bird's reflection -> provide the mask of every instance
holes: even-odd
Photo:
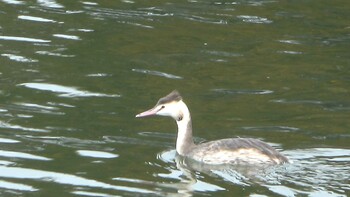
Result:
[[[162,160],[162,161],[171,165],[176,165],[176,169],[172,168],[166,168],[170,171],[170,174],[162,175],[162,177],[173,178],[180,180],[180,182],[165,185],[162,182],[162,186],[169,187],[177,190],[177,193],[186,196],[192,196],[193,192],[202,192],[226,190],[227,185],[223,184],[219,181],[213,181],[216,180],[222,180],[227,183],[242,186],[264,185],[271,184],[280,184],[280,175],[286,172],[286,168],[290,164],[280,165],[244,165],[240,164],[231,165],[227,164],[223,165],[212,165],[199,162],[182,156],[176,153],[176,150],[170,150],[158,154],[158,158]]]

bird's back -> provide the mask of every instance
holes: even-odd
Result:
[[[259,140],[250,138],[231,138],[225,139],[212,141],[200,144],[195,146],[186,156],[190,158],[204,163],[211,164],[227,164],[262,163],[279,164],[288,162],[288,159],[273,148],[269,145]]]

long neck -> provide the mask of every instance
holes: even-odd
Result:
[[[176,120],[178,128],[178,132],[176,144],[176,149],[178,153],[179,154],[184,156],[187,153],[195,146],[192,135],[192,123],[190,113],[185,103],[181,101],[180,106],[180,107],[182,115],[182,119],[181,117],[177,120]]]

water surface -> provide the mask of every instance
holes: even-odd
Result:
[[[110,1],[0,0],[0,194],[4,196],[64,196],[68,195],[81,196],[293,196],[348,196],[350,189],[350,99],[350,60],[349,56],[350,36],[348,1],[148,1]],[[159,98],[178,88],[192,112],[195,142],[234,137],[251,137],[261,139],[275,147],[292,160],[291,164],[264,168],[247,166],[227,169],[209,169],[185,163],[176,157],[175,151],[176,125],[171,119],[162,118],[134,119],[136,114],[153,106]]]

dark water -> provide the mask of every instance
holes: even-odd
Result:
[[[201,196],[350,196],[350,105],[350,26],[349,1],[131,1],[126,0],[114,1],[28,0],[0,0],[0,192],[1,196]],[[241,169],[190,169],[176,159],[174,150],[176,127],[172,120],[163,118],[135,119],[136,114],[154,105],[157,100],[174,89],[179,89],[192,112],[196,141],[210,140],[240,136],[258,138],[270,143],[294,162],[288,165],[265,168],[248,167]]]

